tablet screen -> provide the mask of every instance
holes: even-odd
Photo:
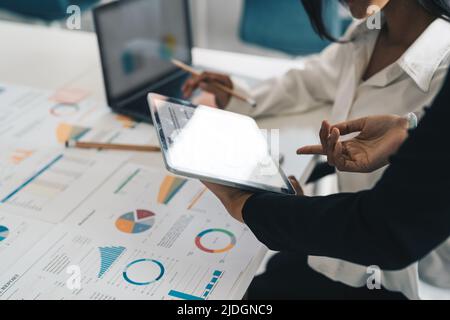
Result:
[[[155,123],[159,128],[158,132],[167,166],[176,173],[197,178],[206,177],[208,181],[222,183],[228,185],[247,187],[282,193],[293,193],[292,187],[280,169],[278,163],[275,159],[279,159],[278,155],[272,157],[267,140],[267,135],[259,129],[255,121],[249,117],[205,106],[193,106],[188,103],[173,99],[155,98],[154,94],[150,99],[152,107],[152,113],[155,117]]]

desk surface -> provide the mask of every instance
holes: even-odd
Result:
[[[55,90],[67,86],[75,87],[88,90],[93,98],[102,103],[106,103],[96,38],[94,34],[89,33],[69,31],[39,26],[32,26],[0,21],[0,41],[2,45],[2,56],[0,60],[0,80],[6,83],[19,84],[49,90]],[[295,156],[295,150],[299,146],[316,142],[318,129],[321,120],[327,117],[328,113],[326,109],[322,109],[300,115],[264,119],[258,121],[262,128],[280,130],[280,152],[285,156],[284,168],[287,174],[293,174],[305,178],[310,166],[311,158]],[[209,68],[262,80],[274,76],[280,75],[291,68],[300,64],[298,60],[285,60],[195,48],[193,52],[194,64]],[[231,298],[241,298],[258,268],[266,252],[261,252],[243,276],[240,285]],[[135,160],[145,162],[149,159],[141,157]]]

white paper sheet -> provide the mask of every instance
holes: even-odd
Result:
[[[125,116],[111,113],[107,113],[99,118],[94,127],[89,129],[78,141],[91,141],[108,143],[131,144],[151,144],[156,146],[158,143],[154,128],[150,125],[146,123],[136,122]]]
[[[40,221],[9,214],[0,211],[0,275],[10,267],[39,241],[54,227],[52,224],[46,223]]]
[[[130,163],[120,169],[67,218],[64,224],[75,225],[88,232],[94,232],[105,237],[122,241],[132,240],[133,243],[145,245],[152,244],[168,253],[209,263],[218,263],[226,266],[241,265],[246,267],[255,252],[261,245],[247,227],[231,218],[217,199],[198,182],[171,176],[159,170]]]
[[[57,128],[61,122],[75,123],[86,126],[90,126],[94,124],[100,116],[108,113],[108,108],[97,104],[94,100],[88,99],[84,99],[78,103],[74,104],[63,104],[51,100],[53,93],[48,91],[13,85],[0,84],[3,90],[0,95],[0,142],[23,141],[29,141],[38,146],[55,146],[60,144],[57,134]]]
[[[19,178],[11,178],[8,184],[8,188],[3,194],[0,203],[2,210],[23,216],[35,218],[47,222],[56,223],[62,220],[101,184],[121,166],[128,157],[124,156],[114,156],[98,153],[93,153],[77,150],[65,150],[64,154],[60,149],[46,154],[46,161],[41,161],[33,167],[32,174],[25,177],[17,171]]]
[[[85,97],[75,105],[60,106],[52,100],[54,93],[26,87],[0,84],[0,142],[2,149],[0,156],[0,282],[0,299],[226,299],[237,290],[240,277],[247,269],[253,258],[264,249],[248,228],[232,219],[217,199],[198,182],[168,175],[159,160],[154,167],[131,162],[130,153],[107,151],[66,149],[61,145],[67,138],[88,141],[145,144],[156,144],[156,136],[152,127],[111,113],[106,106],[100,106]],[[65,271],[72,265],[81,267],[81,289],[69,289],[66,282],[72,276]]]
[[[76,232],[61,226],[52,232],[7,272],[0,276],[0,299],[95,299],[99,300],[112,299],[224,299],[232,290],[242,270],[241,268],[227,268],[222,264],[200,262],[195,259],[170,255],[166,251],[151,245],[141,246],[130,240],[125,242]],[[74,276],[80,275],[81,282],[74,281]],[[78,268],[75,273],[71,270]]]

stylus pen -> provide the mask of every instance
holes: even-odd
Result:
[[[246,97],[235,91],[217,82],[212,82],[212,85],[218,89],[223,91],[247,103],[253,107],[256,107],[257,104],[256,101],[250,98]],[[174,59],[171,59],[172,63],[176,66],[185,71],[197,77],[201,75],[200,73],[188,65],[178,60]]]
[[[88,142],[81,142],[73,140],[69,140],[65,142],[66,148],[73,148],[90,149],[113,150],[135,151],[144,152],[159,152],[162,150],[158,147],[154,146],[119,144],[104,143]]]

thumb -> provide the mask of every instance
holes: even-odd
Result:
[[[298,181],[294,176],[289,176],[289,178],[288,178],[296,192],[298,196],[303,196],[304,194],[303,190]]]

